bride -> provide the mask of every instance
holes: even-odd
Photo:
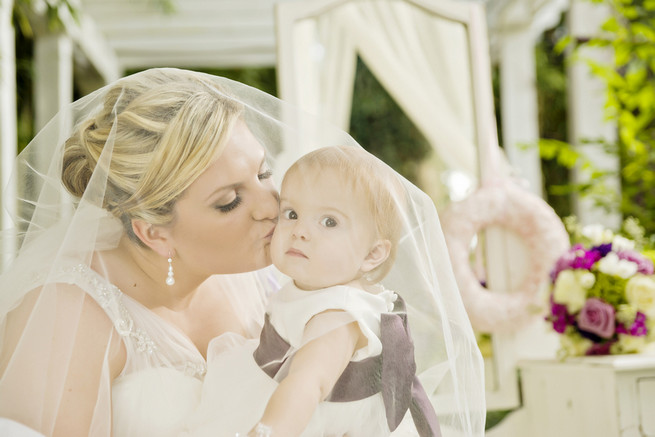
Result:
[[[177,436],[200,403],[210,341],[218,337],[259,338],[267,297],[276,292],[282,275],[270,265],[269,246],[278,215],[277,187],[272,172],[281,172],[302,150],[341,143],[359,147],[351,137],[291,108],[272,96],[223,78],[178,69],[153,69],[123,78],[75,102],[51,121],[19,156],[11,183],[18,188],[18,201],[5,199],[5,207],[14,213],[16,228],[2,237],[20,246],[0,278],[0,418],[48,436]],[[456,286],[434,206],[420,190],[405,181],[408,208],[395,266],[383,283],[389,288],[402,288],[410,317],[419,379],[432,399],[444,436],[483,436],[485,411],[482,361]],[[401,435],[415,435],[409,424]]]

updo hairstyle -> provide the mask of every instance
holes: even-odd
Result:
[[[171,69],[153,69],[121,79],[107,92],[102,109],[92,117],[80,123],[65,145],[62,174],[63,184],[74,197],[83,198],[94,172],[99,168],[109,173],[102,206],[121,220],[128,235],[132,240],[142,244],[132,230],[132,219],[140,219],[155,225],[166,225],[174,221],[173,206],[185,190],[212,162],[225,146],[235,122],[242,112],[242,106],[204,78],[203,74]]]

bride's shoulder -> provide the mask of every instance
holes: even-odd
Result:
[[[25,294],[18,305],[7,315],[8,332],[21,332],[21,327],[27,326],[29,320],[40,320],[38,324],[42,329],[29,330],[37,336],[43,330],[47,330],[53,342],[53,347],[79,351],[88,361],[93,356],[102,361],[105,357],[107,350],[111,350],[110,370],[115,374],[121,370],[125,360],[125,346],[113,335],[114,323],[100,303],[77,281],[70,279],[83,273],[79,270],[70,270],[66,269],[52,276],[50,280],[35,287]]]

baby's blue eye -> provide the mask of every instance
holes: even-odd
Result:
[[[290,209],[288,209],[283,212],[283,214],[284,218],[290,220],[295,220],[298,218],[297,214],[294,210]]]
[[[325,226],[326,227],[335,227],[337,226],[337,222],[334,218],[330,217],[326,217],[321,220],[321,225]]]

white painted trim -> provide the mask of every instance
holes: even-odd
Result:
[[[110,48],[103,35],[98,31],[94,22],[89,16],[82,13],[77,22],[66,9],[62,7],[60,17],[66,29],[66,32],[92,64],[106,83],[112,82],[121,77],[123,71],[123,67],[121,67],[113,49]]]
[[[502,128],[504,149],[510,162],[518,177],[526,181],[531,192],[543,198],[541,166],[541,159],[538,146],[539,136],[538,99],[536,85],[536,75],[535,40],[531,29],[523,29],[513,33],[507,33],[499,43],[500,70],[501,114]],[[532,145],[527,150],[522,145]]]
[[[8,201],[16,197],[15,186],[9,185],[11,173],[14,165],[17,151],[17,129],[16,84],[15,41],[12,19],[13,1],[7,0],[1,0],[0,7],[0,179],[2,190],[0,196],[3,206],[0,216],[0,229],[5,230],[12,226],[12,221],[9,213],[4,207],[14,208],[15,204],[7,205]],[[2,259],[0,259],[0,267],[4,268],[16,249],[16,240],[8,235],[2,239]]]

